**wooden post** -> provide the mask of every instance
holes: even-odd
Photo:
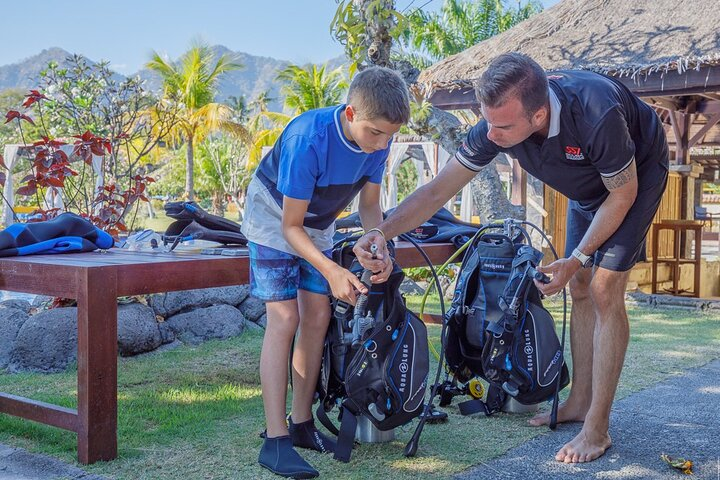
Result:
[[[512,169],[511,202],[515,205],[521,205],[527,209],[527,174],[520,166],[518,160],[512,159]]]
[[[78,273],[78,362],[78,461],[87,464],[102,460],[111,460],[117,457],[117,281],[116,270],[102,267],[89,267]]]

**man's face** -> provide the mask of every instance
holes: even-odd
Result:
[[[394,124],[382,118],[368,119],[359,120],[352,107],[348,106],[346,112],[351,137],[365,153],[372,153],[376,151],[386,149],[394,134],[398,132],[402,124]]]
[[[497,145],[504,148],[509,148],[520,143],[525,140],[542,127],[543,121],[547,119],[547,113],[545,108],[542,108],[529,119],[522,104],[516,97],[511,97],[498,107],[492,108],[481,105],[481,112],[488,125],[487,138]]]

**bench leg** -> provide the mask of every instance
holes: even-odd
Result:
[[[78,451],[78,461],[87,464],[102,460],[111,460],[117,457],[117,295],[116,276],[113,272],[99,268],[89,268],[83,272],[83,278],[79,280],[78,303]]]

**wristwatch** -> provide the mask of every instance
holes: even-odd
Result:
[[[577,248],[575,248],[571,255],[575,258],[579,260],[583,268],[588,268],[592,266],[594,262],[594,259],[592,255],[587,255],[583,253]]]

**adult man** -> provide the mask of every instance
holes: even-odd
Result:
[[[373,280],[382,281],[387,274],[387,255],[374,262],[369,252],[370,244],[384,245],[384,237],[389,239],[420,224],[452,197],[501,151],[516,159],[525,170],[570,198],[565,257],[540,269],[553,277],[548,285],[536,284],[544,294],[556,294],[569,282],[573,303],[571,315],[571,345],[573,361],[572,387],[568,400],[559,407],[558,421],[584,421],[581,432],[557,452],[556,460],[567,463],[586,462],[599,458],[610,446],[609,417],[629,338],[629,330],[624,298],[629,271],[644,254],[645,238],[667,182],[668,152],[664,131],[654,111],[616,81],[595,73],[579,71],[564,71],[546,75],[540,66],[527,56],[511,53],[495,58],[481,78],[477,91],[484,119],[470,130],[466,140],[455,156],[435,179],[406,199],[389,218],[363,237],[354,248],[364,266],[380,272]],[[548,424],[548,414],[541,414],[531,420],[532,425]]]

